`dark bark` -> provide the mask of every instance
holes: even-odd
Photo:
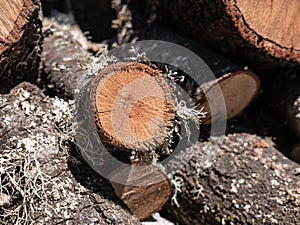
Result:
[[[38,71],[40,59],[42,40],[41,6],[40,0],[25,0],[21,9],[16,6],[16,10],[9,10],[13,9],[10,5],[8,9],[4,8],[4,10],[8,10],[1,19],[4,23],[2,29],[9,32],[5,37],[1,37],[0,44],[0,93],[6,93],[15,85],[23,81],[27,81],[36,83],[38,78]],[[8,3],[3,2],[0,7],[4,7]],[[5,18],[6,14],[12,17]],[[17,17],[15,17],[14,13],[18,13]],[[11,21],[14,17],[16,21]],[[17,4],[16,2],[12,2],[12,4]],[[21,12],[18,12],[19,8]]]
[[[140,40],[161,40],[166,41],[177,44],[186,48],[190,50],[196,54],[207,64],[214,74],[216,78],[218,78],[226,74],[234,72],[243,70],[244,68],[234,63],[227,58],[210,49],[202,42],[196,40],[173,29],[166,25],[155,23],[151,24],[147,24],[143,19],[139,12],[133,9],[133,13],[135,20],[133,20],[134,26],[137,30],[136,29],[135,36]]]
[[[299,207],[300,203],[300,192],[299,188],[300,180],[300,166],[283,156],[278,150],[273,147],[273,143],[269,143],[257,136],[244,133],[227,135],[221,144],[219,151],[215,144],[216,140],[209,142],[199,143],[188,150],[194,153],[188,164],[184,166],[174,175],[173,179],[182,182],[180,188],[181,192],[178,192],[176,197],[179,207],[170,202],[165,208],[170,217],[174,218],[182,224],[296,224],[300,215]],[[209,156],[216,151],[216,156],[214,160]]]
[[[50,25],[49,35],[45,36],[44,40],[44,44],[41,61],[42,61],[44,73],[42,78],[44,83],[49,92],[49,93],[57,95],[61,97],[70,99],[74,97],[76,93],[78,93],[80,79],[86,77],[90,72],[89,64],[90,64],[92,55],[87,50],[87,41],[78,26],[74,25],[66,24],[63,25],[56,22],[52,23],[50,20],[44,19],[44,26]]]
[[[59,103],[50,98],[45,96],[40,89],[33,85],[28,83],[23,83],[16,87],[8,95],[0,95],[0,137],[0,155],[5,156],[10,155],[12,164],[10,164],[11,168],[5,167],[8,160],[1,161],[3,170],[0,171],[1,181],[1,187],[7,187],[0,191],[5,193],[10,192],[13,201],[6,209],[5,213],[0,208],[0,215],[1,221],[7,224],[14,224],[17,219],[24,215],[24,207],[20,209],[18,213],[9,217],[4,217],[8,210],[17,210],[19,206],[23,204],[24,199],[22,194],[17,190],[12,188],[14,186],[8,178],[7,171],[11,170],[16,172],[9,174],[15,179],[23,175],[22,173],[26,171],[27,182],[22,187],[22,181],[19,184],[21,188],[29,193],[29,188],[35,188],[40,197],[34,195],[29,197],[25,202],[29,208],[35,208],[35,212],[29,211],[28,223],[32,221],[37,222],[51,224],[65,223],[80,224],[88,223],[105,224],[140,224],[138,220],[130,214],[125,205],[117,197],[108,181],[97,174],[85,163],[81,157],[64,142],[69,141],[63,138],[63,135],[69,135],[58,129],[59,125],[54,117],[59,115]],[[25,158],[29,155],[35,156],[39,163],[39,167],[32,167],[32,170],[26,170],[24,164],[28,163]],[[35,178],[36,168],[40,168],[46,181],[40,176]],[[19,154],[28,154],[24,159],[16,157]],[[36,180],[35,186],[29,186],[29,181],[33,182],[34,177]],[[61,119],[65,121],[67,118]],[[30,163],[34,164],[34,160]]]

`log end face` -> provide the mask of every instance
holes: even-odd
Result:
[[[140,63],[117,63],[103,70],[98,76],[92,86],[92,98],[95,102],[94,106],[97,126],[100,132],[100,136],[107,142],[118,148],[133,149],[139,149],[156,148],[162,145],[169,132],[175,118],[175,111],[171,88],[166,82],[164,77],[159,71],[155,70],[150,67]]]
[[[230,10],[228,12],[242,36],[246,40],[256,48],[262,50],[266,54],[271,55],[278,59],[283,59],[286,61],[292,61],[300,64],[300,33],[298,16],[300,8],[300,1],[291,1],[287,3],[285,0],[279,0],[275,2],[271,1],[243,0],[241,1],[230,1],[229,6]]]
[[[208,112],[206,117],[203,121],[204,124],[209,124],[214,121],[222,119],[230,119],[235,117],[241,114],[247,106],[251,103],[258,93],[260,86],[260,80],[256,75],[251,72],[247,71],[239,71],[234,73],[228,74],[223,76],[211,83],[202,95],[202,101],[199,107],[200,108],[204,107],[204,111]],[[224,110],[221,106],[224,105]]]

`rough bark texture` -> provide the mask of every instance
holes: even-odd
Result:
[[[179,185],[180,191],[177,192],[176,199],[179,207],[170,202],[165,208],[171,217],[183,224],[297,224],[300,213],[299,209],[300,201],[300,166],[286,158],[273,147],[273,143],[269,143],[257,136],[244,133],[227,135],[219,149],[211,142],[199,143],[186,151],[195,151],[188,164],[184,166],[174,175],[174,179]],[[208,155],[217,150],[217,157],[212,161]]]
[[[67,132],[67,124],[70,116],[66,110],[66,103],[61,100],[48,98],[35,86],[28,83],[22,83],[6,95],[0,95],[0,119],[0,153],[3,158],[0,163],[2,169],[0,173],[1,178],[0,193],[9,194],[11,200],[6,207],[0,209],[1,222],[5,224],[21,224],[33,222],[47,224],[93,224],[140,224],[138,220],[130,214],[122,202],[118,199],[108,181],[95,173],[91,169],[75,151],[69,148],[65,142],[70,140],[72,134]],[[25,175],[27,179],[20,178]]]
[[[41,17],[41,4],[39,0],[16,0],[8,2],[6,1],[1,2],[0,7],[1,14],[0,19],[1,28],[0,37],[0,93],[8,92],[10,88],[24,80],[32,82],[37,82],[42,40]]]
[[[44,27],[49,27],[49,35],[44,38],[44,45],[42,55],[42,61],[44,70],[43,81],[47,86],[48,91],[53,94],[54,93],[60,97],[69,98],[74,98],[74,95],[77,93],[80,79],[88,75],[90,71],[88,65],[91,61],[91,55],[87,51],[87,41],[77,26],[68,24],[59,24],[50,20],[44,19]]]
[[[242,63],[246,63],[256,67],[265,68],[277,66],[294,65],[299,65],[300,60],[299,35],[298,27],[299,23],[297,19],[300,6],[299,1],[292,1],[288,4],[284,1],[261,1],[255,0],[247,1],[225,0],[227,1],[216,0],[212,1],[204,0],[193,0],[183,1],[167,0],[159,2],[150,0],[146,2],[151,5],[154,10],[161,9],[161,16],[171,22],[177,27],[186,32],[191,34],[199,40],[204,40],[215,48],[222,51],[234,59]]]

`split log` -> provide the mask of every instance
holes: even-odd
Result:
[[[278,150],[273,147],[273,143],[269,143],[257,136],[241,133],[226,136],[223,141],[220,141],[220,148],[216,144],[219,140],[211,140],[211,142],[199,143],[183,152],[179,159],[185,156],[187,151],[193,151],[194,153],[189,162],[178,171],[173,177],[174,181],[177,185],[177,192],[173,199],[176,199],[177,205],[170,202],[165,208],[171,218],[176,219],[179,223],[186,224],[296,224],[300,215],[300,191],[299,187],[300,183],[300,166],[283,156]],[[218,152],[216,158],[212,160],[209,156],[214,151]]]
[[[0,4],[0,61],[0,93],[4,93],[10,90],[11,87],[25,80],[36,83],[38,78],[38,71],[40,59],[41,47],[42,43],[41,4],[39,0],[13,0],[11,1],[2,1]]]
[[[231,0],[223,1],[219,0],[207,1],[190,0],[186,1],[178,1],[172,0],[162,1],[158,3],[148,0],[147,3],[158,9],[162,9],[160,15],[185,32],[191,34],[199,40],[204,40],[233,59],[239,61],[241,64],[246,63],[258,68],[270,68],[276,66],[299,65],[300,59],[300,37],[298,14],[300,7],[300,3],[296,0],[291,1],[288,5],[285,0],[275,1],[244,0],[240,1]]]
[[[69,140],[64,138],[68,135],[61,125],[65,126],[71,114],[67,109],[70,105],[63,101],[46,97],[40,89],[34,85],[25,82],[20,84],[5,95],[0,95],[0,144],[1,166],[0,175],[1,179],[0,190],[0,204],[0,219],[2,224],[69,224],[141,224],[138,220],[130,213],[125,204],[118,199],[108,181],[97,174],[85,163],[81,161],[79,155],[67,144]]]
[[[159,71],[140,63],[117,63],[109,66],[99,72],[93,62],[93,57],[77,42],[68,25],[63,26],[52,23],[53,34],[45,38],[45,45],[42,56],[43,63],[47,74],[49,83],[59,90],[58,94],[70,98],[74,97],[83,87],[81,81],[88,77],[93,76],[89,93],[89,99],[84,103],[94,110],[92,119],[96,124],[100,138],[109,151],[118,159],[133,165],[149,165],[160,156],[159,149],[163,149],[167,136],[174,125],[175,114],[174,109],[175,105],[172,95],[172,89]],[[142,170],[132,175],[130,170],[126,176],[122,173],[127,178],[126,185],[112,183],[118,195],[139,219],[144,219],[160,209],[164,205],[171,193],[171,186],[164,172],[150,165],[147,170]],[[122,170],[117,167],[107,172],[112,176],[118,176],[117,172]],[[151,189],[147,180],[152,174]],[[131,177],[140,177],[135,180]]]

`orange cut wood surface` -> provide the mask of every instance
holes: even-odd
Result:
[[[137,148],[155,148],[162,145],[169,132],[175,117],[171,88],[166,81],[164,76],[157,70],[155,70],[148,66],[140,63],[118,63],[107,68],[100,73],[101,78],[97,84],[95,100],[96,120],[101,135],[111,144],[117,147],[134,149]]]

